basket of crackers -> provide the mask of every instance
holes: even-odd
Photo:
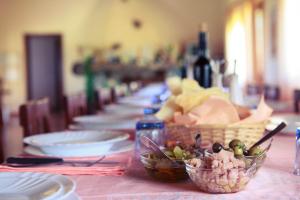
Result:
[[[234,104],[230,99],[229,94],[223,91],[219,88],[213,88],[205,89],[199,86],[196,81],[189,79],[181,79],[177,77],[167,79],[167,84],[171,93],[168,99],[164,104],[156,115],[157,118],[165,121],[166,125],[166,134],[167,138],[178,141],[186,145],[193,145],[195,136],[200,133],[202,139],[200,144],[204,147],[208,147],[217,142],[226,145],[233,139],[238,139],[243,141],[247,146],[253,144],[263,136],[265,128],[273,110],[264,102],[264,98],[262,98],[256,110],[251,110],[246,107]]]

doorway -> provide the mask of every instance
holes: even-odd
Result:
[[[27,71],[27,96],[28,100],[32,100],[47,97],[49,98],[52,111],[59,111],[62,107],[63,86],[62,73],[62,36],[59,34],[45,35],[25,34],[25,48]]]

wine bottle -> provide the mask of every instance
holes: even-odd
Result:
[[[185,57],[185,46],[183,45],[181,45],[178,56],[177,57],[177,62],[179,66],[180,74],[180,75],[182,79],[187,78],[187,67],[186,65],[184,55]]]
[[[208,56],[207,39],[207,33],[205,25],[202,25],[201,29],[198,36],[198,56],[193,66],[193,72],[194,78],[199,84],[201,86],[205,88],[208,88],[212,86],[212,70]]]

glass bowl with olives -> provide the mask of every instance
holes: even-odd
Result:
[[[166,148],[162,150],[173,160],[166,159],[168,158],[161,158],[157,156],[154,152],[148,152],[142,153],[140,157],[141,161],[144,166],[145,169],[150,176],[158,180],[166,182],[175,182],[184,180],[188,179],[188,175],[185,168],[185,164],[184,161],[192,158],[196,157],[195,154],[194,154],[187,150],[185,150],[179,146],[175,146],[174,148]]]
[[[246,164],[246,168],[248,168],[251,166],[255,165],[256,167],[255,174],[264,162],[266,158],[268,150],[270,149],[272,143],[272,139],[267,146],[268,147],[263,148],[259,146],[255,146],[250,148],[251,149],[247,149],[246,145],[241,141],[237,139],[233,139],[229,144],[229,146],[230,147],[226,148],[219,143],[214,143],[212,147],[213,152],[218,152],[222,150],[222,149],[233,152],[235,157],[239,159],[243,159],[244,160]]]

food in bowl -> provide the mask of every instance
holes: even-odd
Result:
[[[241,141],[237,139],[233,139],[229,144],[229,148],[227,150],[234,152],[234,156],[237,158],[245,160],[246,166],[248,169],[254,162],[256,165],[256,171],[261,167],[266,158],[266,154],[270,147],[271,147],[272,141],[272,139],[268,146],[264,149],[263,150],[260,146],[256,146],[249,148],[251,149],[247,149],[246,145]]]
[[[211,193],[230,193],[237,192],[243,190],[252,177],[253,177],[263,163],[266,157],[266,153],[271,146],[272,140],[267,147],[263,149],[259,146],[252,147],[248,150],[246,146],[241,140],[234,139],[229,143],[229,147],[225,148],[224,146],[219,143],[214,143],[212,147],[212,151],[210,153],[202,155],[198,158],[189,159],[186,163],[186,169],[190,177],[195,184],[203,191]]]
[[[158,157],[155,153],[151,152],[148,152],[141,154],[141,161],[143,164],[145,169],[150,176],[158,180],[169,182],[174,182],[178,181],[185,180],[189,177],[186,171],[185,166],[184,160],[187,160],[195,157],[195,154],[183,149],[179,146],[175,146],[175,147],[171,149],[169,148],[164,150],[164,151],[169,157],[175,161],[174,163],[170,160],[166,158],[162,158]]]
[[[247,168],[245,161],[241,159],[235,158],[234,153],[223,149],[217,153],[213,153],[208,156],[200,158],[194,158],[186,162],[186,169],[189,175],[192,180],[202,191],[212,193],[230,193],[237,192],[245,188],[245,187],[255,172],[255,165]]]

